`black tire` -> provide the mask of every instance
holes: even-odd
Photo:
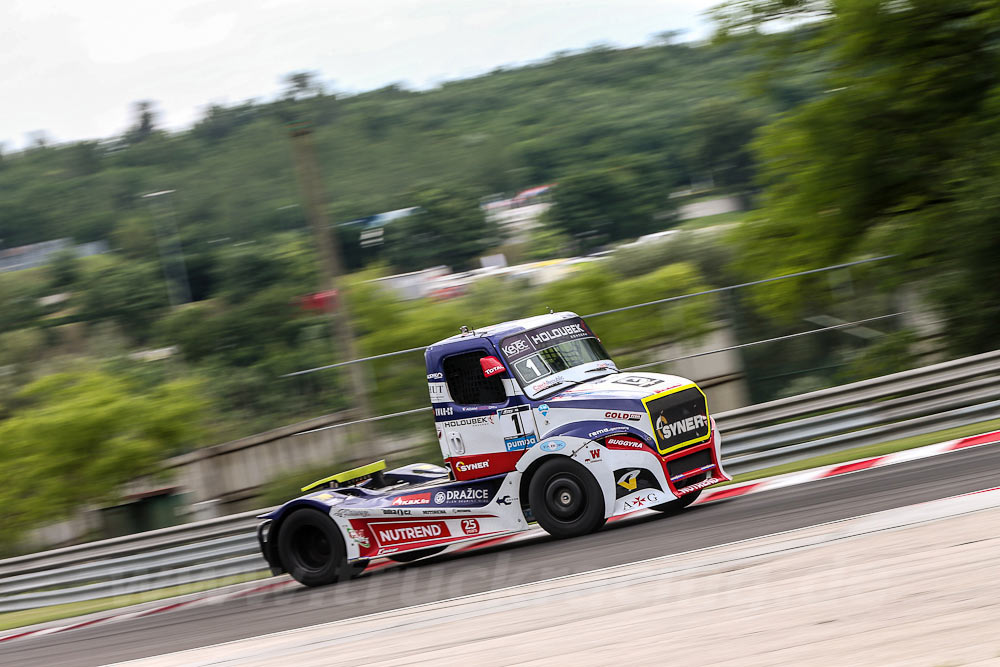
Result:
[[[388,555],[388,559],[401,563],[407,563],[412,562],[421,558],[432,556],[437,554],[444,550],[446,546],[438,546],[412,551]]]
[[[368,561],[347,562],[345,544],[339,528],[326,514],[311,508],[302,508],[293,511],[281,524],[277,541],[278,553],[282,566],[295,579],[306,586],[321,586],[348,579],[363,570]]]
[[[667,515],[672,515],[678,513],[693,503],[700,495],[702,490],[700,489],[675,499],[671,501],[657,505],[651,506],[651,509],[661,512]]]
[[[580,464],[562,455],[545,461],[537,470],[531,480],[528,492],[530,505],[534,518],[543,529],[554,537],[565,538],[583,535],[598,530],[605,522],[605,508],[604,497],[599,484],[592,474]]]

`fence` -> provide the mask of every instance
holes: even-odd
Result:
[[[723,441],[724,462],[730,472],[739,473],[872,443],[1000,417],[1000,350],[716,414]],[[256,552],[254,529],[256,511],[0,561],[0,612],[10,611],[99,598],[265,570],[267,565]]]

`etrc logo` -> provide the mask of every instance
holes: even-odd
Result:
[[[539,445],[539,449],[546,452],[553,452],[562,450],[566,445],[565,441],[557,440],[549,440],[544,442]]]

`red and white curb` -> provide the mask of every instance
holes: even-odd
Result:
[[[706,490],[695,504],[700,504],[804,483],[925,458],[963,449],[1000,442],[1000,430],[988,433],[947,441],[884,455],[860,459],[762,479]]]
[[[957,439],[880,456],[870,457],[778,476],[706,490],[693,505],[698,505],[795,485],[934,456],[978,446],[1000,443],[1000,430],[971,437]],[[213,604],[257,594],[298,586],[297,582],[284,576],[235,590],[231,587],[166,600],[155,606],[142,605],[139,609],[127,608],[102,616],[83,617],[69,623],[22,629],[11,634],[0,636],[0,644],[14,640],[66,632],[96,625],[149,616],[182,608],[205,604]],[[538,527],[527,531],[498,536],[467,544],[450,547],[443,553],[465,553],[499,545],[537,539],[548,534]],[[655,511],[646,509],[615,517],[610,521],[629,520],[657,514]],[[370,564],[365,573],[402,565],[389,560],[381,560]]]

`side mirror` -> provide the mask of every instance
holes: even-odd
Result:
[[[491,356],[480,358],[480,363],[484,377],[489,378],[499,373],[507,371],[505,367],[501,361],[495,357]]]

